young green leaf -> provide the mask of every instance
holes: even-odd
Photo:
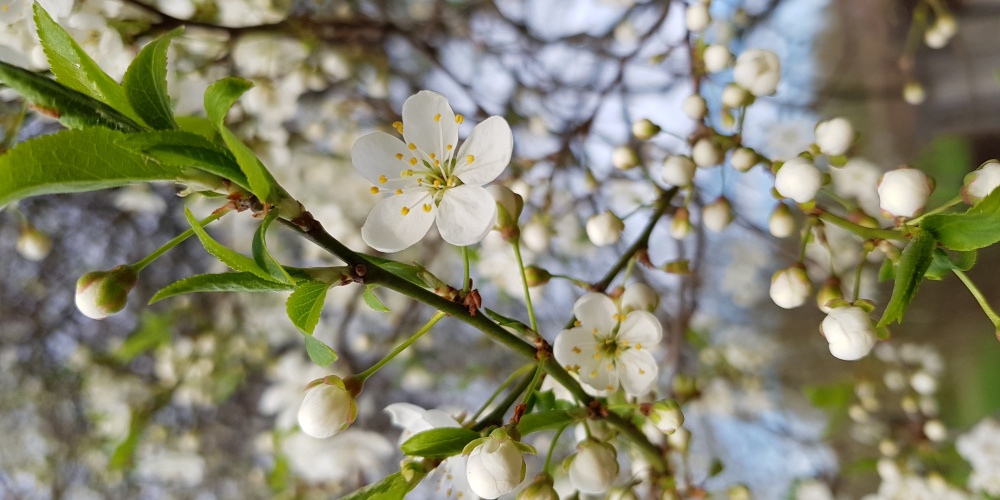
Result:
[[[377,312],[384,313],[392,312],[387,308],[373,292],[377,285],[367,285],[363,293],[363,300],[371,309]]]
[[[104,103],[80,92],[67,87],[49,78],[0,61],[0,82],[8,86],[20,94],[37,109],[41,112],[55,117],[68,128],[77,129],[92,127],[102,127],[129,133],[141,131],[142,127],[130,118]]]
[[[878,275],[878,281],[881,282],[893,280],[895,276],[895,262],[889,258],[885,258],[882,263],[879,270]]]
[[[396,472],[386,477],[380,481],[369,485],[355,491],[346,496],[341,498],[341,500],[403,500],[409,489],[408,482],[404,477],[401,472]]]
[[[269,211],[253,236],[252,249],[254,259],[257,264],[271,275],[274,280],[291,285],[294,281],[289,274],[270,254],[267,248],[266,238],[266,234],[272,222],[278,215],[276,211]]]
[[[237,77],[227,77],[211,84],[206,90],[204,97],[204,105],[209,120],[217,130],[224,125],[224,120],[230,109],[241,96],[253,86],[253,82]]]
[[[34,3],[34,17],[38,35],[52,71],[58,81],[68,87],[90,96],[108,105],[137,122],[141,121],[129,102],[122,87],[99,67],[62,27],[57,24],[39,4]]]
[[[410,456],[434,458],[445,458],[460,454],[468,443],[480,437],[479,433],[462,427],[442,427],[420,432],[407,439],[401,446],[403,453]]]
[[[244,189],[250,190],[248,181],[230,152],[198,134],[177,130],[144,132],[124,136],[120,142],[122,146],[141,152],[166,164],[185,167],[192,167],[229,180]]]
[[[338,356],[334,350],[318,339],[311,335],[304,335],[307,353],[313,363],[321,367],[326,367],[338,359]]]
[[[388,259],[372,256],[366,256],[367,259],[376,264],[383,269],[423,288],[428,288],[429,284],[425,280],[422,275],[427,272],[422,266],[415,264],[408,264]]]
[[[507,327],[512,329],[523,335],[531,335],[533,333],[530,327],[522,322],[502,315],[488,308],[483,308],[487,315],[501,326]]]
[[[916,229],[913,237],[902,253],[896,268],[894,285],[892,295],[877,326],[884,327],[893,322],[901,322],[904,313],[911,300],[915,295],[920,284],[933,259],[933,253],[937,243],[933,236],[927,231]]]
[[[967,271],[975,264],[977,257],[977,251],[957,252],[951,252],[938,248],[933,255],[933,260],[925,275],[926,278],[936,280],[942,279],[954,270],[963,271]]]
[[[82,130],[64,130],[57,133],[32,139],[18,145],[0,157],[0,206],[26,197],[45,194],[81,192],[110,188],[132,183],[175,180],[179,172],[177,168],[146,159],[137,153],[121,147],[115,143],[124,135],[101,127]]]
[[[235,271],[242,272],[247,272],[257,276],[263,280],[274,281],[268,272],[258,266],[254,260],[219,243],[212,238],[200,225],[191,213],[189,209],[185,208],[185,215],[189,224],[204,247],[208,252]]]
[[[311,336],[319,320],[324,304],[329,284],[320,282],[307,280],[297,283],[293,292],[289,297],[286,303],[286,311],[289,318],[299,331],[307,336]]]
[[[984,199],[964,213],[952,214],[938,214],[928,216],[920,223],[920,227],[933,235],[944,246],[952,250],[961,251],[977,250],[1000,242],[1000,189],[995,189]]]
[[[277,292],[293,290],[293,285],[263,279],[250,272],[234,272],[219,274],[205,274],[193,276],[179,280],[161,289],[150,299],[149,304],[168,298],[189,293],[214,292]]]
[[[167,70],[167,51],[172,39],[182,33],[185,28],[179,27],[165,34],[144,47],[130,65],[124,76],[122,84],[127,100],[145,122],[155,129],[174,129],[179,128],[174,120],[167,88],[166,74]]]
[[[521,418],[518,428],[522,435],[526,435],[543,430],[557,429],[566,425],[573,423],[586,417],[586,409],[577,407],[569,410],[560,410],[537,412],[525,415]]]

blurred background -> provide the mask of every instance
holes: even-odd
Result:
[[[354,286],[331,290],[316,334],[342,356],[328,371],[311,364],[296,330],[285,317],[283,295],[192,295],[146,306],[154,292],[183,276],[224,270],[195,242],[186,242],[145,270],[124,312],[101,322],[82,317],[73,304],[74,283],[82,273],[137,261],[186,228],[183,206],[205,215],[220,202],[179,196],[177,185],[158,185],[28,199],[0,212],[0,498],[318,498],[339,496],[399,468],[398,433],[381,409],[395,401],[473,413],[519,364],[473,331],[448,321],[366,383],[357,424],[332,438],[318,441],[297,431],[295,417],[305,384],[329,373],[345,375],[366,369],[434,312],[393,294],[380,294],[391,314],[369,311]],[[205,86],[232,73],[256,83],[229,118],[285,187],[337,237],[353,249],[365,249],[358,231],[374,201],[349,161],[350,146],[363,133],[390,130],[404,100],[420,88],[441,91],[467,120],[462,136],[488,115],[503,115],[515,130],[515,160],[501,179],[528,202],[522,221],[528,261],[561,275],[595,282],[645,226],[656,191],[642,175],[612,168],[612,151],[623,144],[633,147],[650,173],[670,154],[686,154],[693,124],[680,105],[698,87],[714,111],[728,72],[693,80],[683,2],[614,0],[312,0],[51,0],[41,3],[113,77],[120,78],[139,46],[179,24],[189,27],[171,46],[169,86],[178,114],[199,114]],[[758,169],[743,174],[727,166],[699,170],[693,204],[695,233],[680,242],[670,237],[668,220],[654,230],[648,254],[654,263],[689,260],[690,275],[636,267],[631,277],[661,291],[660,318],[668,334],[658,357],[666,394],[681,380],[694,388],[685,406],[693,447],[681,469],[687,480],[718,496],[735,484],[747,485],[756,498],[856,498],[880,489],[876,461],[892,443],[924,471],[962,488],[970,472],[949,440],[928,439],[923,423],[940,419],[952,439],[1000,408],[1000,348],[990,323],[966,289],[952,277],[925,285],[890,341],[860,363],[833,359],[817,329],[824,314],[811,305],[794,311],[780,309],[766,297],[770,274],[795,260],[799,244],[769,236],[766,221],[775,205],[769,175]],[[744,142],[772,159],[787,159],[810,147],[817,120],[844,115],[860,133],[858,153],[833,183],[864,206],[873,199],[878,172],[909,162],[935,177],[938,189],[930,205],[942,204],[961,186],[963,175],[1000,154],[999,1],[993,0],[713,0],[707,40],[738,54],[751,47],[772,50],[783,60],[778,95],[758,101],[744,118]],[[476,252],[473,275],[487,305],[506,314],[524,317],[513,253],[492,234]],[[29,2],[0,1],[0,60],[39,70],[47,69],[31,25]],[[59,129],[56,122],[34,113],[5,88],[0,91],[0,147]],[[566,280],[533,289],[543,336],[555,338],[580,290]],[[461,279],[460,254],[434,237],[393,258],[420,262],[453,284]],[[298,266],[334,264],[336,259],[278,227],[270,247],[282,263]],[[589,216],[609,208],[626,220],[621,246],[597,249],[590,245],[582,226]],[[959,30],[945,48],[929,49],[913,26],[929,16],[931,5],[944,5],[956,18]],[[732,200],[738,220],[722,234],[703,231],[698,208],[722,195]],[[217,239],[247,253],[256,221],[240,213],[211,226]],[[972,276],[991,303],[1000,300],[1000,283],[992,275],[998,252],[984,251]],[[891,287],[876,282],[877,262],[863,276],[862,295],[884,304]],[[646,117],[664,128],[654,140],[640,142],[631,137],[630,123]],[[52,242],[48,253],[22,242],[29,225]],[[433,476],[412,498],[443,498]],[[826,267],[829,254],[809,253],[809,262]]]

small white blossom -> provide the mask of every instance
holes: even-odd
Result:
[[[697,121],[703,119],[707,112],[707,104],[705,100],[701,95],[694,94],[686,97],[682,104],[682,110],[686,116],[693,120]]]
[[[716,73],[722,71],[727,68],[732,61],[732,54],[726,46],[721,44],[712,44],[705,48],[703,55],[706,70],[710,73]]]
[[[690,215],[688,210],[682,207],[677,210],[671,222],[670,234],[674,239],[681,240],[685,238],[689,235],[692,228],[690,221]]]
[[[661,177],[664,182],[674,186],[689,186],[693,180],[697,166],[689,157],[680,155],[672,155],[665,158],[661,172]]]
[[[989,160],[981,165],[978,169],[966,175],[961,192],[962,197],[965,202],[971,205],[975,205],[981,201],[1000,185],[1000,163],[996,160]]]
[[[746,89],[736,84],[733,83],[726,85],[722,92],[721,99],[724,107],[733,109],[741,107],[750,103],[751,97],[750,93]]]
[[[947,429],[941,421],[937,419],[930,419],[925,422],[922,429],[925,436],[933,442],[942,442],[947,439],[948,434]]]
[[[789,208],[783,203],[779,203],[771,215],[768,222],[768,228],[773,237],[784,238],[789,236],[794,233],[795,227],[795,220]]]
[[[703,168],[711,167],[719,164],[722,159],[722,150],[715,142],[707,138],[702,138],[697,141],[692,148],[692,158],[696,165]]]
[[[780,61],[774,53],[766,50],[754,49],[742,53],[737,59],[734,69],[733,76],[736,83],[757,97],[773,95],[776,91],[780,78]]]
[[[599,391],[615,391],[621,386],[630,396],[641,396],[649,391],[658,376],[658,367],[650,349],[662,338],[662,328],[657,318],[648,312],[637,310],[622,315],[613,301],[605,294],[589,293],[579,298],[573,306],[578,326],[560,332],[555,339],[553,350],[555,359],[569,371],[579,375],[580,381]]]
[[[531,251],[540,253],[548,250],[551,240],[552,233],[548,226],[536,218],[532,218],[524,226],[521,231],[521,240],[527,248]]]
[[[663,433],[669,435],[677,431],[684,423],[684,416],[678,403],[673,400],[663,400],[654,403],[650,411],[649,416],[650,421]]]
[[[780,167],[775,175],[775,190],[783,197],[790,198],[798,203],[807,203],[813,200],[821,187],[823,182],[823,175],[811,161],[801,157],[797,157],[787,161]]]
[[[611,444],[592,440],[586,440],[578,443],[576,453],[568,458],[569,464],[568,468],[570,481],[574,488],[583,493],[594,494],[600,494],[610,489],[618,475],[619,469],[617,458],[617,452]]]
[[[586,224],[586,233],[593,244],[597,246],[607,246],[618,242],[621,238],[621,234],[624,229],[624,224],[610,209],[589,218]]]
[[[16,251],[23,257],[28,260],[35,261],[40,261],[46,258],[52,249],[52,241],[48,236],[32,227],[28,226],[22,230],[16,244]]]
[[[126,306],[128,293],[134,287],[138,280],[138,274],[131,266],[121,265],[107,271],[97,271],[84,274],[77,282],[75,301],[77,308],[86,316],[93,319],[103,319],[119,312]]]
[[[687,29],[692,32],[697,33],[704,31],[708,27],[711,22],[711,17],[709,12],[708,5],[700,2],[695,2],[687,7],[685,14],[685,21]]]
[[[829,156],[837,156],[844,155],[848,150],[854,140],[855,133],[852,125],[846,118],[838,117],[827,121],[821,122],[815,128],[816,143],[822,153]]]
[[[614,167],[620,170],[628,170],[637,166],[640,160],[634,150],[627,146],[617,146],[612,153],[612,163]]]
[[[11,25],[21,20],[27,14],[29,2],[26,0],[0,0],[0,25]]]
[[[357,416],[358,408],[354,397],[346,388],[343,380],[336,376],[327,376],[308,389],[298,412],[298,423],[303,432],[310,436],[317,438],[326,438],[334,435],[350,426]]]
[[[821,332],[829,343],[829,347],[832,355],[840,359],[849,361],[859,359],[867,355],[871,350],[877,340],[872,321],[867,312],[859,307],[849,306],[834,308],[823,321],[820,327]]]
[[[648,119],[643,118],[634,122],[631,127],[633,135],[640,140],[648,140],[650,139],[660,132],[661,128]]]
[[[715,232],[722,232],[733,221],[732,206],[726,197],[720,197],[716,200],[702,208],[702,220],[706,228]]]
[[[510,127],[503,118],[494,116],[477,125],[461,147],[457,147],[458,129],[464,118],[455,114],[445,98],[436,92],[422,91],[406,100],[402,110],[402,121],[395,124],[406,143],[382,131],[366,135],[357,140],[352,149],[352,160],[356,170],[373,183],[372,193],[389,193],[372,210],[362,228],[362,237],[369,246],[384,252],[399,252],[419,241],[435,222],[444,241],[457,246],[466,246],[480,242],[494,225],[497,212],[493,199],[482,186],[493,180],[506,168],[512,155],[513,139]]]
[[[461,424],[444,411],[437,409],[426,410],[415,405],[407,403],[392,403],[385,408],[385,412],[389,414],[392,424],[403,429],[399,442],[402,443],[417,433],[435,428],[454,427],[461,427]],[[432,473],[440,473],[439,490],[445,490],[445,497],[459,499],[472,497],[473,493],[467,479],[466,468],[467,460],[460,456],[455,456],[445,459]]]
[[[912,168],[904,167],[884,173],[878,184],[878,191],[880,202],[880,209],[890,217],[913,217],[921,213],[932,190],[930,179],[922,171]]]
[[[627,313],[635,310],[653,312],[659,304],[659,295],[653,288],[646,284],[641,282],[633,282],[625,287],[620,300],[621,307],[620,308],[623,313]]]
[[[775,304],[786,309],[791,309],[799,307],[805,303],[814,289],[805,269],[800,265],[790,267],[779,270],[772,276],[769,294]]]
[[[754,166],[760,162],[760,157],[752,149],[741,147],[733,151],[730,160],[730,162],[734,169],[741,172],[747,172]]]
[[[903,98],[906,103],[913,105],[918,105],[923,103],[926,99],[926,91],[920,82],[913,80],[915,81],[908,81],[903,88]]]
[[[484,499],[494,499],[511,491],[523,481],[525,476],[526,466],[523,455],[525,446],[510,438],[504,428],[498,428],[468,452],[468,459],[466,469],[466,477],[473,492]]]
[[[972,467],[972,473],[968,480],[968,487],[974,491],[983,492],[995,497],[1000,495],[1000,423],[991,418],[985,418],[966,433],[956,438],[956,448],[958,452]]]

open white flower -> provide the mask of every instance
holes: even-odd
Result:
[[[577,373],[582,382],[600,391],[615,391],[620,386],[631,396],[644,395],[654,383],[658,374],[658,367],[648,348],[661,340],[662,328],[655,316],[645,311],[632,311],[622,315],[613,301],[605,294],[591,293],[580,297],[573,306],[578,326],[560,332],[555,339],[553,350],[556,360],[569,371]]]
[[[426,410],[418,406],[408,403],[392,403],[385,408],[385,412],[389,414],[393,426],[403,428],[399,441],[400,445],[416,433],[436,428],[453,427],[461,427],[460,423],[444,411],[437,409]],[[468,482],[466,468],[467,460],[461,456],[455,456],[445,459],[431,474],[441,474],[438,482],[439,490],[443,492],[445,497],[460,499],[474,498],[474,494]]]
[[[456,246],[465,246],[477,243],[493,228],[497,214],[495,201],[482,186],[493,180],[506,168],[512,155],[513,139],[510,127],[502,117],[493,116],[476,126],[461,147],[457,147],[459,124],[465,120],[461,115],[456,115],[444,97],[432,91],[421,91],[408,99],[402,107],[402,122],[393,124],[403,136],[405,142],[385,133],[377,132],[358,138],[352,149],[353,167],[375,185],[369,190],[374,194],[389,193],[372,210],[362,228],[362,237],[369,246],[384,252],[398,252],[421,240],[435,221],[439,232],[445,241]]]

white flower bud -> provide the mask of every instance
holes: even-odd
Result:
[[[766,50],[754,49],[742,53],[737,59],[734,69],[733,76],[736,83],[757,97],[773,95],[776,91],[780,78],[780,62],[774,53]]]
[[[52,243],[48,236],[34,228],[30,226],[26,226],[21,232],[16,244],[16,250],[23,258],[33,261],[40,261],[46,258],[52,250]]]
[[[734,169],[741,172],[747,172],[754,166],[760,162],[760,157],[751,149],[744,147],[740,147],[733,151],[730,160],[730,162]]]
[[[926,420],[923,426],[923,433],[931,442],[942,442],[946,440],[948,436],[947,429],[941,421],[936,419]]]
[[[879,195],[880,207],[883,213],[890,217],[913,217],[921,213],[932,190],[931,180],[921,171],[913,168],[904,167],[884,173],[879,181],[877,190]]]
[[[609,209],[604,212],[590,217],[586,224],[586,231],[589,238],[594,245],[599,246],[606,246],[616,243],[620,240],[622,232],[624,228],[624,223],[613,213]]]
[[[797,308],[804,304],[812,293],[813,287],[806,271],[801,265],[795,265],[778,271],[772,276],[769,294],[773,302],[780,307],[787,309]]]
[[[696,168],[695,164],[688,156],[672,155],[665,158],[661,174],[661,178],[665,183],[676,186],[689,186],[693,180]]]
[[[769,232],[775,237],[780,238],[784,238],[793,234],[795,229],[795,220],[789,208],[783,203],[779,203],[769,218],[768,225]]]
[[[657,125],[647,119],[643,118],[634,122],[632,125],[632,132],[635,137],[640,140],[648,140],[650,139],[660,132],[661,128]]]
[[[470,487],[475,494],[485,499],[495,499],[513,490],[523,481],[525,474],[525,463],[522,451],[515,440],[511,439],[502,427],[493,431],[484,441],[473,448],[469,454],[466,469],[466,476]]]
[[[707,113],[707,104],[704,98],[698,94],[694,94],[686,97],[682,104],[682,112],[691,119],[698,121],[704,118]]]
[[[705,168],[711,167],[719,164],[722,159],[722,151],[716,143],[708,138],[702,138],[695,143],[692,149],[692,158],[695,164],[700,167]]]
[[[750,93],[742,87],[734,83],[730,83],[723,89],[721,97],[722,101],[724,107],[732,109],[741,107],[750,103],[751,97]]]
[[[655,310],[659,303],[659,295],[653,288],[646,284],[641,282],[634,282],[626,286],[620,300],[622,313],[626,313],[637,310],[651,312]]]
[[[635,167],[639,164],[639,158],[633,149],[625,145],[615,148],[612,154],[612,163],[614,167],[620,170],[628,170]]]
[[[592,440],[586,440],[578,443],[576,453],[568,458],[569,463],[568,468],[570,483],[578,490],[583,493],[594,494],[600,494],[606,491],[611,487],[618,475],[619,469],[617,458],[617,452],[611,444]]]
[[[947,14],[938,17],[933,25],[936,30],[949,39],[953,37],[957,32],[958,29],[956,19],[951,14]]]
[[[831,354],[839,359],[850,361],[860,359],[869,353],[877,340],[872,321],[867,312],[859,307],[851,306],[834,308],[821,323],[820,330],[828,342]]]
[[[688,30],[694,33],[698,33],[703,31],[708,27],[711,22],[711,18],[707,4],[696,2],[687,7],[685,18],[686,22],[686,26]]]
[[[551,231],[546,225],[536,218],[532,218],[525,225],[521,232],[521,240],[528,249],[534,252],[543,252],[548,249],[551,241]]]
[[[815,128],[816,143],[822,153],[831,156],[838,156],[843,155],[847,152],[854,140],[855,134],[853,127],[847,119],[841,117],[837,117],[827,121],[821,122]]]
[[[517,495],[517,500],[559,500],[559,496],[554,486],[554,482],[551,476],[546,474],[539,476],[526,488]]]
[[[93,319],[103,319],[124,309],[129,291],[134,287],[138,280],[138,274],[131,266],[120,265],[108,271],[89,272],[80,277],[77,283],[75,300],[77,308],[86,316]]]
[[[298,412],[298,422],[301,429],[305,434],[317,438],[328,438],[347,428],[357,417],[358,409],[355,398],[346,388],[344,381],[339,376],[328,376],[318,381],[314,381],[308,389]]]
[[[913,105],[918,105],[922,103],[926,100],[926,93],[923,86],[917,81],[908,81],[903,88],[903,98],[906,103]]]
[[[670,232],[673,238],[679,240],[684,239],[691,231],[690,215],[688,210],[684,208],[679,208],[675,213],[672,220]]]
[[[684,416],[678,403],[673,400],[662,400],[654,403],[649,414],[650,421],[663,433],[669,435],[677,431],[684,423]]]
[[[732,207],[729,201],[724,196],[720,196],[717,200],[703,207],[702,214],[702,220],[706,228],[715,232],[722,232],[733,221]]]
[[[910,384],[917,393],[925,396],[934,394],[937,390],[938,386],[936,378],[926,371],[920,370],[913,374],[910,379]]]
[[[667,443],[675,450],[681,453],[687,453],[689,447],[691,434],[688,430],[683,427],[679,427],[675,432],[667,436]]]
[[[924,33],[924,41],[929,48],[938,49],[945,47],[957,32],[957,24],[953,16],[948,15],[939,17],[934,22]]]
[[[798,203],[807,203],[813,201],[823,182],[823,176],[819,169],[810,161],[801,157],[796,157],[787,161],[780,167],[775,175],[775,188],[779,195],[790,198]]]
[[[844,300],[840,279],[834,276],[827,280],[817,293],[817,307],[823,312],[828,314],[836,309],[828,304],[834,300]]]
[[[523,199],[508,188],[502,185],[496,184],[491,184],[485,188],[494,199],[497,204],[498,211],[496,224],[497,228],[506,228],[512,226],[517,226],[517,221],[523,208]]]
[[[981,201],[1000,185],[1000,163],[996,160],[989,160],[981,165],[978,169],[970,173],[965,176],[961,194],[962,198],[967,204],[974,205]]]
[[[639,500],[639,498],[633,490],[629,488],[615,488],[608,492],[606,500]]]
[[[729,66],[732,61],[732,54],[726,46],[721,44],[712,44],[705,49],[703,55],[706,72],[715,73],[725,70]]]

